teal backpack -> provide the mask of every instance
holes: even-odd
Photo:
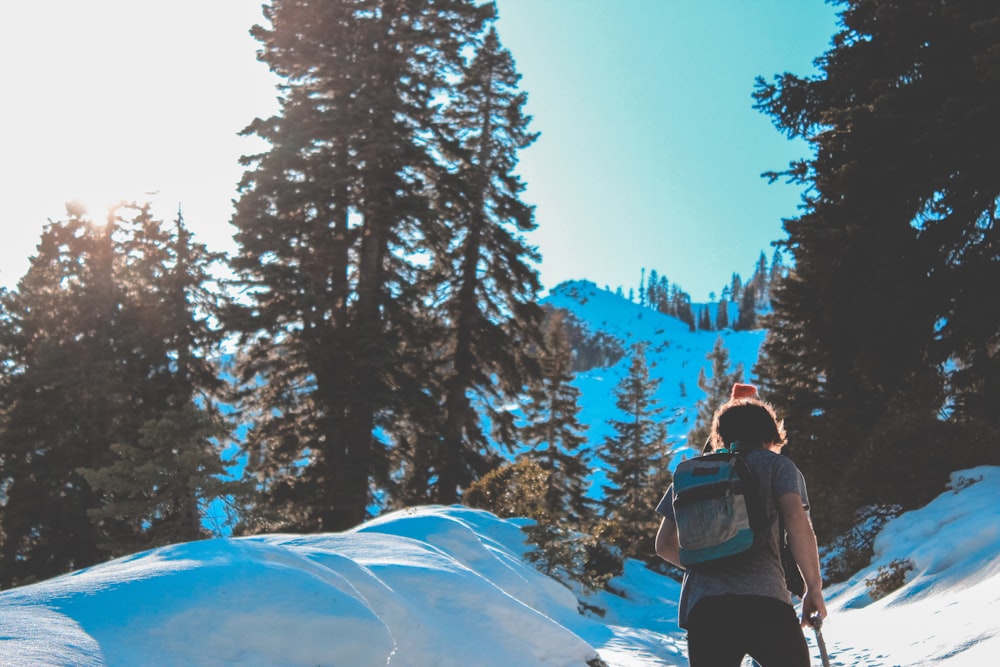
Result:
[[[733,563],[759,548],[769,538],[771,522],[766,514],[756,477],[738,450],[738,443],[734,443],[731,450],[721,450],[682,461],[675,470],[673,480],[674,488],[673,507],[680,548],[680,562],[686,568],[693,569],[713,567]]]

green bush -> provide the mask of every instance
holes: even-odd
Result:
[[[871,600],[878,600],[902,587],[905,583],[906,573],[915,569],[911,561],[903,559],[896,559],[886,566],[880,566],[877,573],[874,577],[864,580]]]
[[[490,472],[469,486],[463,494],[463,503],[469,506],[487,510],[502,518],[522,517],[542,521],[547,520],[545,499],[549,474],[531,459],[523,458],[514,463],[502,466]]]
[[[525,555],[541,571],[568,586],[570,581],[576,582],[588,593],[603,589],[609,580],[623,572],[623,559],[620,551],[597,536],[582,533],[548,523],[538,523],[523,527],[529,542],[536,546]]]
[[[830,584],[846,581],[853,575],[868,566],[874,553],[874,541],[878,534],[886,523],[900,514],[903,509],[898,505],[869,505],[855,512],[855,524],[850,530],[834,539],[823,551],[822,565],[824,584]]]

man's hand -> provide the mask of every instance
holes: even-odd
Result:
[[[820,623],[827,616],[827,612],[824,599],[821,591],[809,591],[808,589],[804,595],[802,604],[801,627],[813,626],[817,617]]]

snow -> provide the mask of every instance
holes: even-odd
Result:
[[[592,331],[610,335],[617,339],[626,355],[610,368],[596,368],[578,374],[574,383],[581,391],[579,421],[589,426],[586,436],[592,445],[597,445],[614,430],[606,423],[609,419],[621,417],[616,412],[613,390],[629,371],[631,348],[637,344],[643,344],[651,376],[662,379],[655,399],[668,410],[662,415],[668,426],[668,439],[678,452],[671,464],[676,465],[682,456],[690,456],[693,452],[686,447],[686,435],[694,426],[697,402],[705,396],[697,385],[698,371],[703,368],[711,376],[711,364],[707,359],[720,336],[729,355],[731,370],[742,364],[745,380],[749,380],[766,332],[762,330],[747,331],[691,332],[686,324],[675,318],[634,303],[588,281],[573,281],[557,285],[545,299],[545,303],[567,310],[581,323]],[[704,304],[692,304],[696,314]]]
[[[464,507],[423,506],[387,514],[348,532],[312,535],[285,534],[216,539],[168,546],[0,594],[0,665],[42,665],[329,666],[583,666],[598,656],[611,667],[686,666],[684,634],[676,626],[677,583],[630,560],[612,586],[620,595],[605,592],[581,598],[606,613],[580,613],[578,594],[527,564],[521,522]],[[902,665],[991,666],[1000,650],[1000,533],[995,506],[1000,494],[1000,468],[982,467],[954,473],[951,486],[929,505],[890,520],[879,535],[872,564],[849,581],[827,589],[829,615],[823,629],[832,664],[850,666]],[[902,588],[873,602],[863,582],[896,559],[908,559],[914,566]],[[816,665],[820,661],[813,632],[806,632]]]
[[[599,658],[610,667],[686,667],[684,633],[676,625],[679,584],[630,560],[609,591],[586,595],[538,572],[525,558],[523,522],[460,506],[423,506],[387,514],[343,533],[302,535],[280,534],[215,539],[167,546],[27,586],[0,592],[0,666],[124,666],[443,667],[475,665],[485,667],[583,667]],[[995,664],[1000,650],[1000,468],[982,467],[953,473],[950,486],[930,504],[886,522],[876,540],[873,561],[849,581],[829,587],[823,632],[833,666],[981,667]],[[569,309],[588,325],[617,337],[625,347],[644,341],[653,373],[664,379],[657,398],[672,410],[671,434],[680,456],[685,454],[683,437],[693,424],[693,408],[702,394],[694,382],[717,338],[722,335],[733,363],[743,363],[749,377],[763,332],[689,332],[685,325],[581,281],[554,291],[547,301]],[[575,381],[583,392],[581,417],[592,445],[603,439],[604,420],[613,416],[612,390],[629,366],[627,357],[613,367],[582,372]],[[865,582],[899,560],[911,563],[902,588],[873,601]],[[813,632],[806,632],[815,665],[821,663]]]

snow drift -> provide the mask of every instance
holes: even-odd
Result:
[[[0,665],[119,666],[183,665],[188,667],[234,665],[308,667],[339,665],[345,667],[582,666],[600,659],[612,667],[685,666],[683,635],[675,623],[678,584],[631,561],[613,585],[623,596],[603,592],[584,600],[604,610],[603,616],[578,612],[578,595],[526,563],[521,523],[469,508],[430,506],[395,512],[343,533],[223,538],[164,547],[0,594]],[[996,502],[1000,497],[1000,468],[982,467],[953,474],[951,487],[930,504],[887,523],[876,541],[872,564],[849,581],[828,589],[830,615],[823,629],[834,665],[982,667],[992,665],[1000,647],[1000,532]],[[913,564],[901,588],[874,602],[865,583],[881,567],[901,558]]]

